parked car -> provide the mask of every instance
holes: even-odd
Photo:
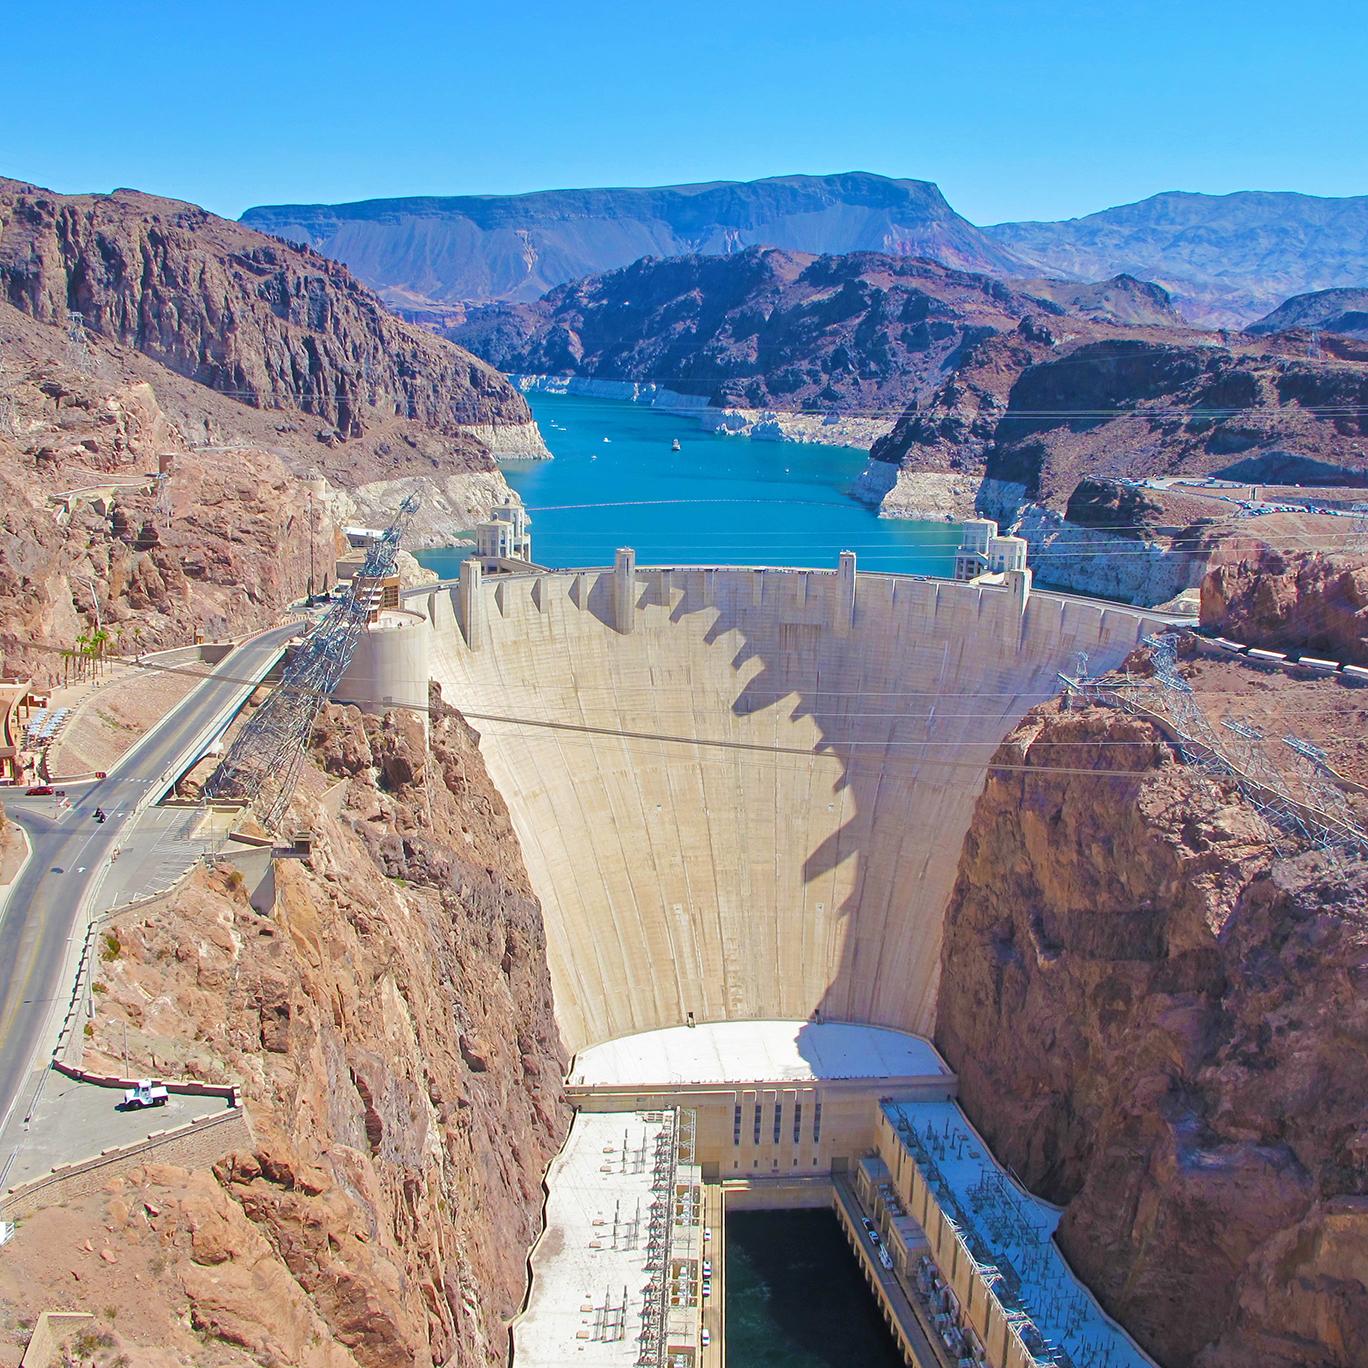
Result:
[[[711,1341],[711,1336],[709,1328],[705,1326],[701,1328],[700,1342],[703,1347],[707,1347]]]
[[[125,1091],[122,1105],[125,1109],[134,1110],[150,1107],[158,1107],[166,1104],[169,1097],[168,1089],[160,1083],[149,1080],[139,1080],[133,1087]]]

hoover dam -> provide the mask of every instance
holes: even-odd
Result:
[[[636,569],[625,554],[615,569],[505,576],[406,599],[430,621],[430,673],[477,728],[491,773],[509,806],[546,922],[559,1023],[569,1050],[691,1021],[812,1018],[869,1023],[929,1035],[934,1022],[941,919],[973,804],[995,747],[1027,707],[1058,691],[1057,672],[1074,670],[1080,650],[1096,669],[1117,664],[1156,623],[1143,612],[1014,588],[857,573],[852,555],[834,572],[718,568]]]
[[[702,1298],[714,1262],[698,1241],[711,1201],[720,1224],[726,1205],[833,1205],[877,1288],[876,1251],[896,1276],[946,1287],[966,1309],[960,1359],[1000,1368],[1031,1364],[1066,1329],[1046,1324],[1059,1290],[1043,1283],[1036,1304],[994,1286],[987,1267],[1025,1260],[1057,1218],[996,1169],[981,1140],[966,1174],[1017,1193],[977,1246],[932,1154],[942,1142],[916,1120],[921,1107],[946,1136],[972,1134],[955,1101],[956,1079],[933,1045],[943,917],[974,805],[999,742],[1030,706],[1059,692],[1059,674],[1113,667],[1164,620],[1142,610],[1034,591],[1024,568],[972,582],[859,572],[849,551],[834,570],[638,566],[625,548],[610,568],[485,574],[476,558],[463,563],[460,580],[415,590],[378,620],[338,692],[378,711],[397,703],[423,709],[430,678],[476,727],[489,773],[505,800],[543,913],[557,1022],[574,1059],[566,1085],[578,1116],[548,1179],[547,1234],[532,1255],[532,1295],[513,1333],[520,1364],[559,1364],[568,1339],[590,1340],[592,1362],[720,1363]],[[1042,1265],[1072,1298],[1099,1365],[1146,1362],[1054,1255]],[[881,1300],[907,1362],[928,1362],[926,1344],[891,1294]],[[667,1251],[650,1253],[621,1213],[650,1195]],[[656,1358],[624,1357],[632,1324],[641,1342],[658,1335]],[[624,1288],[621,1300],[585,1301],[588,1287]],[[638,1308],[624,1289],[641,1278],[649,1289]],[[649,1270],[670,1267],[668,1288]]]

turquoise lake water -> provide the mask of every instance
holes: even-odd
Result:
[[[902,1359],[832,1212],[826,1210],[735,1212],[727,1217],[726,1318],[728,1368],[902,1368]]]
[[[609,565],[618,546],[634,546],[639,564],[758,564],[834,568],[840,550],[855,550],[862,570],[951,575],[960,524],[879,519],[874,509],[853,499],[848,492],[865,464],[865,453],[851,448],[767,441],[704,432],[696,422],[625,402],[532,393],[528,399],[554,460],[506,462],[504,473],[532,513],[534,559],[551,567]],[[463,549],[421,552],[418,560],[444,576],[454,575]],[[683,450],[670,451],[676,437]]]

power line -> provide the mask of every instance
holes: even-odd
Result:
[[[239,801],[259,807],[264,826],[274,830],[283,817],[297,781],[314,720],[346,670],[370,612],[375,583],[391,574],[403,529],[419,504],[416,494],[408,496],[385,534],[370,545],[362,571],[353,578],[349,595],[333,604],[288,660],[280,686],[275,688],[238,734],[231,747],[204,785],[205,798]]]
[[[894,690],[820,689],[798,683],[781,689],[761,690],[761,695],[780,702],[794,694],[810,697],[860,698],[913,697],[938,699],[952,696],[957,700],[976,698],[997,698],[1050,700],[1059,696],[1059,689],[964,689]],[[107,655],[106,661],[158,673],[182,675],[196,680],[262,686],[262,681],[259,677],[228,674],[213,667],[203,669],[188,665],[172,665],[137,657]],[[331,700],[340,705],[371,706],[382,704],[403,710],[430,714],[433,710],[427,706],[357,695]],[[653,698],[669,691],[655,686],[631,690],[606,684],[602,686],[576,686],[576,696],[605,692],[615,697],[632,694]],[[1247,697],[1247,691],[1202,690],[1203,697]],[[48,652],[63,652],[68,649],[50,643],[28,642],[26,648]],[[1000,711],[977,714],[957,714],[963,717],[1001,717],[1007,714]],[[680,686],[679,692],[693,695],[694,691],[687,686]],[[922,714],[908,713],[907,717],[922,718]],[[742,691],[749,692],[743,682]]]

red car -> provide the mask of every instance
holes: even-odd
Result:
[[[27,796],[54,796],[54,790],[51,786],[45,785],[36,785],[28,788],[26,791]]]

